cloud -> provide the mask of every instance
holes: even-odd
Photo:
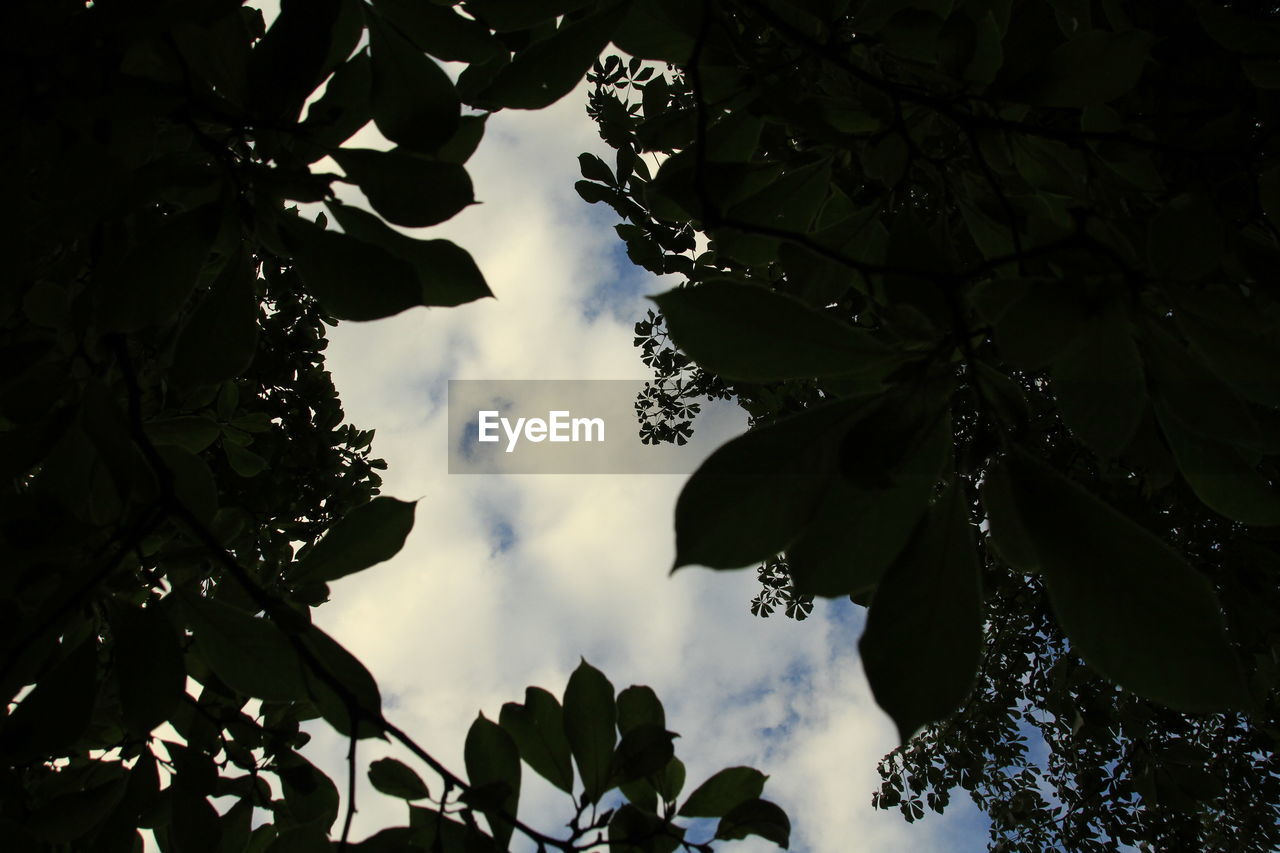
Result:
[[[821,604],[806,623],[751,617],[746,607],[756,588],[754,572],[716,573],[692,568],[667,577],[673,557],[672,510],[683,476],[451,476],[446,473],[445,390],[446,379],[568,379],[645,377],[630,335],[647,304],[642,297],[671,286],[631,267],[619,249],[611,212],[584,204],[572,189],[580,151],[606,153],[584,111],[581,91],[544,112],[496,114],[469,168],[481,202],[429,234],[453,239],[473,253],[498,298],[447,310],[418,309],[372,324],[345,324],[333,331],[328,360],[350,421],[377,431],[374,450],[389,461],[385,493],[419,500],[415,530],[397,559],[334,585],[333,601],[317,612],[317,620],[371,667],[380,680],[391,718],[445,763],[461,772],[464,735],[478,710],[495,719],[503,701],[521,700],[526,685],[537,684],[559,694],[581,655],[603,670],[619,689],[631,683],[650,684],[664,701],[693,785],[724,765],[751,764],[771,775],[765,794],[786,806],[797,829],[793,850],[985,850],[984,831],[963,814],[912,826],[870,807],[878,759],[894,745],[893,728],[871,701],[855,652],[860,619],[849,604]],[[549,833],[571,814],[565,798],[541,783],[528,782],[520,814]],[[405,820],[403,805],[374,794],[362,781],[355,838]],[[319,729],[308,755],[342,781],[345,744]],[[744,428],[740,412],[699,423],[723,439]],[[379,743],[362,745],[362,765],[382,754],[412,757]],[[369,130],[354,144],[379,145]],[[749,842],[733,849],[747,851],[773,848]]]

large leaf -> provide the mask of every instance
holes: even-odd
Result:
[[[461,105],[452,82],[441,67],[375,14],[369,14],[368,19],[372,64],[372,107],[374,122],[386,138],[411,150],[430,152],[450,138],[458,126]]]
[[[298,217],[284,217],[285,232],[293,244],[294,261],[303,281],[327,313],[339,319],[354,320],[370,320],[388,317],[422,303],[422,290],[418,275],[410,264],[381,247],[346,234],[328,230]]]
[[[443,222],[474,202],[473,188],[467,172],[461,165],[417,156],[402,149],[387,151],[342,148],[333,151],[331,156],[343,169],[349,180],[359,185],[375,210],[390,222],[409,227],[425,227]]]
[[[590,5],[597,0],[467,0],[465,9],[499,32],[527,29]]]
[[[454,306],[493,295],[477,265],[466,250],[447,240],[418,240],[396,231],[368,212],[346,205],[331,203],[329,208],[344,231],[364,241],[376,244],[412,266],[417,275],[421,291],[421,304],[429,306]]]
[[[171,375],[173,382],[181,384],[199,384],[212,383],[239,376],[248,368],[256,350],[258,305],[255,290],[255,268],[248,254],[240,249],[226,261],[222,271],[183,328],[176,345]]]
[[[865,400],[849,400],[817,407],[752,430],[720,447],[694,472],[682,490],[676,505],[676,568],[695,563],[718,569],[738,568],[766,559],[790,547],[818,511],[837,468],[839,443],[851,422],[861,415],[866,405]]]
[[[267,700],[286,701],[310,699],[301,661],[288,636],[269,619],[257,617],[204,596],[190,595],[185,597],[184,610],[193,633],[196,647],[215,674],[231,688],[246,696]]]
[[[796,591],[824,596],[866,595],[879,581],[880,577],[906,546],[927,506],[951,446],[950,419],[940,419],[911,449],[893,483],[879,489],[853,483],[843,476],[833,481],[808,526],[785,551]]]
[[[123,717],[131,732],[145,736],[154,728],[169,718],[185,692],[186,670],[177,634],[163,609],[155,605],[139,608],[119,603],[110,612],[110,623],[114,644],[113,658]]]
[[[42,760],[50,756],[64,755],[72,743],[84,733],[89,724],[98,690],[96,638],[91,637],[71,650],[54,668],[43,676],[36,685],[10,713],[0,729],[0,750],[13,765]]]
[[[625,14],[626,4],[619,2],[609,2],[599,11],[578,20],[564,19],[560,27],[551,35],[518,52],[509,64],[501,68],[491,82],[473,100],[476,105],[489,109],[500,108],[541,109],[565,96],[579,83],[606,46]]]
[[[873,373],[891,364],[898,355],[866,331],[852,327],[829,315],[814,310],[794,298],[764,288],[721,280],[712,280],[690,287],[678,288],[654,298],[666,318],[672,339],[704,368],[727,379],[763,381],[858,373]]]
[[[983,609],[979,569],[972,526],[969,522],[963,487],[953,483],[922,523],[915,541],[886,572],[873,598],[859,647],[863,665],[877,703],[892,717],[904,744],[923,726],[946,716],[961,706],[973,686],[981,653]]]
[[[308,662],[304,675],[308,690],[323,718],[341,735],[363,738],[382,736],[381,717],[381,696],[376,681],[363,663],[327,634],[315,626],[310,626],[299,638],[314,663]]]
[[[502,52],[503,46],[490,33],[488,28],[478,22],[459,15],[450,7],[420,0],[375,0],[374,5],[380,14],[407,36],[418,48],[444,61],[483,62]]]
[[[609,788],[611,763],[616,739],[616,723],[617,713],[613,686],[603,674],[583,660],[571,676],[565,690],[563,708],[565,731],[588,801],[596,803]]]
[[[740,804],[723,817],[718,824],[715,837],[719,839],[733,840],[745,838],[749,835],[755,835],[770,841],[784,849],[789,848],[790,832],[790,822],[784,811],[774,803],[761,799],[754,799]]]
[[[493,801],[494,807],[483,808],[495,840],[501,848],[506,846],[514,828],[513,824],[501,815],[514,817],[517,812],[521,773],[519,752],[515,743],[502,727],[480,715],[469,729],[464,748],[464,758],[470,783],[474,789],[479,789],[483,801]]]
[[[1052,107],[1080,107],[1109,102],[1133,90],[1140,77],[1154,39],[1151,34],[1138,30],[1111,32],[1088,30],[1075,36],[1065,44],[1049,53],[1041,69],[1022,82],[1019,89],[1029,103]]]
[[[426,798],[431,794],[426,785],[414,770],[398,760],[389,757],[376,760],[369,765],[368,776],[373,787],[382,793],[409,801]]]
[[[142,239],[136,247],[116,263],[102,266],[96,277],[99,316],[105,330],[131,332],[171,319],[178,312],[193,291],[217,234],[221,213],[220,205],[206,205],[194,210],[170,215]]]
[[[1018,515],[1035,548],[1052,607],[1075,651],[1103,675],[1142,696],[1180,710],[1198,712],[1244,709],[1252,704],[1238,662],[1228,642],[1219,605],[1210,582],[1159,539],[1022,450],[1012,453],[1005,462]]]
[[[549,692],[537,687],[528,687],[523,705],[511,702],[503,705],[498,722],[517,745],[521,757],[534,771],[565,792],[572,794],[574,775],[570,746],[565,734],[564,716],[559,701]]]
[[[290,574],[290,580],[296,584],[329,582],[363,570],[393,557],[400,551],[413,525],[416,503],[381,496],[359,507],[340,518],[297,564]]]
[[[768,777],[754,768],[739,766],[722,769],[694,790],[680,807],[678,814],[685,817],[702,818],[721,818],[742,803],[759,798]]]
[[[1133,340],[1128,319],[1119,300],[1112,300],[1092,321],[1079,338],[1054,360],[1052,370],[1054,380],[1052,387],[1064,421],[1081,442],[1102,457],[1114,458],[1128,445],[1140,423],[1146,408],[1145,385],[1141,357]]]

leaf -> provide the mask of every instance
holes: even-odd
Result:
[[[480,715],[470,727],[464,746],[464,758],[470,783],[474,788],[500,790],[501,794],[495,797],[500,808],[483,808],[493,836],[499,847],[506,847],[514,828],[512,822],[499,814],[514,817],[517,813],[521,773],[519,752],[515,743],[502,727]]]
[[[721,819],[716,831],[716,838],[728,840],[742,839],[750,835],[755,835],[772,842],[784,849],[788,849],[790,834],[790,822],[783,810],[772,802],[756,798],[740,804]]]
[[[981,499],[989,527],[989,534],[994,553],[1010,567],[1026,574],[1035,574],[1039,572],[1039,561],[1032,538],[1024,526],[1020,517],[1006,467],[1002,465],[993,465],[985,474],[981,488]]]
[[[521,757],[534,771],[565,792],[572,794],[574,775],[570,746],[565,734],[563,711],[558,700],[550,693],[538,687],[527,687],[525,694],[525,705],[508,702],[501,709],[499,723],[517,745]]]
[[[89,724],[98,692],[96,639],[91,637],[75,647],[50,671],[42,676],[35,686],[9,714],[0,729],[0,749],[14,766],[66,754],[66,750],[84,733]]]
[[[287,752],[277,760],[277,775],[280,781],[284,801],[290,816],[297,825],[326,832],[331,828],[339,812],[339,794],[333,781],[322,771],[296,752]]]
[[[320,0],[304,3],[299,0],[285,0],[280,5],[280,12],[265,35],[255,45],[250,56],[249,69],[249,94],[251,110],[269,124],[282,123],[295,119],[307,98],[320,82],[335,39],[335,29],[342,4],[337,0]]]
[[[206,796],[186,789],[182,784],[173,785],[169,797],[171,820],[169,827],[169,837],[174,849],[196,853],[216,853],[221,837],[221,828],[218,814]]]
[[[449,139],[457,129],[461,106],[457,93],[447,74],[428,56],[422,53],[376,14],[368,14],[368,20],[372,65],[372,111],[375,124],[386,138],[411,150],[428,153]]]
[[[196,647],[215,674],[230,687],[243,695],[270,701],[294,701],[311,699],[303,673],[303,666],[287,636],[271,620],[252,616],[215,600],[196,595],[186,595],[184,599],[184,613],[193,632]]]
[[[360,321],[384,318],[421,304],[421,286],[417,273],[410,264],[380,247],[346,234],[328,230],[300,218],[285,216],[283,223],[291,243],[296,267],[309,292],[319,300],[325,312],[339,319]]]
[[[1237,660],[1228,641],[1219,605],[1210,583],[1161,540],[1020,449],[1005,460],[1019,517],[1034,543],[1051,604],[1075,651],[1100,673],[1141,696],[1179,710],[1199,713],[1246,708],[1252,704]]]
[[[1118,300],[1111,300],[1082,332],[1079,338],[1054,360],[1052,365],[1053,391],[1064,421],[1081,442],[1103,458],[1115,458],[1130,442],[1137,430],[1146,409],[1145,383],[1141,356],[1132,337],[1130,325],[1123,307]]]
[[[322,669],[318,670],[308,665],[304,672],[304,679],[318,709],[325,720],[341,735],[362,738],[383,736],[380,693],[376,681],[366,667],[339,643],[317,627],[311,625],[300,637],[301,642]]]
[[[441,60],[474,63],[486,61],[504,51],[502,44],[492,36],[486,26],[457,14],[451,7],[411,0],[375,0],[374,6],[381,15],[403,33],[420,49]]]
[[[902,466],[894,473],[893,480],[880,489],[854,483],[844,477],[836,478],[822,498],[809,524],[785,550],[794,588],[804,594],[827,596],[863,596],[876,586],[883,574],[907,545],[927,507],[952,444],[950,418],[936,419],[933,425],[905,450]],[[874,454],[876,444],[866,448]]]
[[[499,32],[506,32],[528,29],[592,4],[596,0],[468,0],[466,9],[485,24]]]
[[[574,89],[604,49],[625,14],[626,3],[609,2],[601,10],[577,20],[565,19],[554,33],[516,53],[511,62],[500,69],[491,82],[472,99],[473,104],[486,109],[504,108],[539,109],[550,105]]]
[[[169,375],[175,384],[184,385],[208,384],[239,376],[247,369],[253,358],[257,342],[258,301],[254,290],[256,275],[252,259],[242,248],[228,259],[206,295],[184,326],[175,346],[173,365]]]
[[[176,315],[193,291],[217,234],[222,210],[218,204],[209,204],[194,210],[168,215],[120,260],[109,266],[104,264],[96,276],[98,315],[106,331],[132,332],[170,320]]]
[[[1181,472],[1197,496],[1208,506],[1225,517],[1251,525],[1266,526],[1280,525],[1280,494],[1257,470],[1257,466],[1239,449],[1196,435],[1183,427],[1163,404],[1157,403],[1155,409],[1160,426]]]
[[[765,381],[858,373],[873,373],[891,365],[897,354],[866,331],[849,326],[833,317],[813,310],[795,298],[763,288],[724,280],[712,280],[690,287],[679,288],[653,298],[666,318],[672,339],[703,368],[727,379]]]
[[[647,777],[664,769],[674,756],[673,739],[677,736],[654,723],[644,723],[629,729],[623,734],[612,759],[609,787]]]
[[[571,676],[565,691],[563,706],[565,732],[583,784],[584,795],[590,803],[597,803],[609,787],[611,761],[616,741],[616,722],[617,714],[613,686],[602,673],[583,660]]]
[[[1210,199],[1199,196],[1181,196],[1160,209],[1150,220],[1147,247],[1148,261],[1156,274],[1179,281],[1188,281],[1200,278],[1216,270],[1225,256],[1226,225],[1213,207]]]
[[[223,447],[228,463],[234,472],[241,477],[250,478],[260,473],[268,467],[267,461],[260,456],[231,441],[223,441]]]
[[[124,793],[124,783],[120,776],[104,783],[94,785],[86,789],[61,794],[34,809],[24,822],[24,828],[32,835],[46,842],[65,844],[82,838],[95,830],[112,812]]]
[[[329,208],[344,231],[357,238],[376,245],[411,265],[417,276],[420,289],[420,303],[429,306],[454,306],[493,295],[470,253],[447,240],[417,240],[392,229],[372,214],[348,205],[330,204]]]
[[[1044,106],[1077,108],[1109,102],[1133,90],[1142,74],[1154,37],[1147,32],[1129,29],[1116,32],[1093,30],[1080,33],[1047,55],[1043,68],[1021,83],[1027,102]]]
[[[372,63],[367,51],[362,50],[338,67],[327,83],[324,94],[308,108],[307,117],[299,126],[299,132],[307,141],[315,143],[302,152],[307,162],[313,162],[327,155],[330,149],[339,146],[361,129],[372,119],[371,95],[372,85]]]
[[[633,729],[646,724],[664,728],[666,724],[664,709],[656,694],[650,687],[633,685],[619,692],[616,700],[619,731],[624,735]]]
[[[962,487],[953,483],[922,523],[915,541],[886,572],[873,597],[859,646],[864,669],[878,705],[892,717],[904,744],[924,725],[939,720],[960,707],[973,686],[981,653],[983,609],[979,567]]]
[[[388,757],[374,761],[370,765],[368,771],[369,780],[375,789],[384,794],[409,801],[430,797],[430,793],[426,785],[414,770],[396,759]]]
[[[110,625],[113,642],[113,660],[124,722],[132,733],[145,736],[161,723],[169,719],[185,692],[186,670],[177,634],[164,611],[155,605],[140,608],[117,602],[110,610]]]
[[[350,181],[358,184],[375,210],[390,222],[409,227],[425,227],[443,222],[474,202],[473,188],[466,170],[459,164],[428,159],[414,155],[402,149],[387,151],[342,148],[331,152],[331,156],[343,169]]]
[[[583,153],[578,156],[582,176],[593,181],[599,181],[608,185],[615,185],[617,182],[611,169],[597,156],[587,153]]]
[[[358,572],[389,559],[400,551],[408,534],[413,527],[416,504],[382,496],[358,507],[340,518],[294,567],[290,574],[290,581],[295,584],[328,582]]]
[[[178,447],[170,446],[160,446],[155,449],[167,468],[175,499],[199,520],[206,521],[211,520],[218,507],[217,486],[208,465],[199,457]]]
[[[694,472],[682,489],[675,509],[676,553],[675,568],[695,564],[720,569],[738,568],[762,561],[787,549],[820,509],[829,484],[836,471],[838,443],[852,421],[862,414],[866,399],[851,399],[813,408],[754,429],[722,445]]]
[[[743,803],[759,798],[768,777],[754,768],[739,766],[722,769],[706,780],[687,798],[678,811],[679,816],[694,818],[718,818],[724,816]]]
[[[148,421],[143,426],[146,435],[153,444],[159,446],[173,445],[191,453],[198,453],[211,445],[221,432],[219,425],[210,417],[203,415],[180,415]]]

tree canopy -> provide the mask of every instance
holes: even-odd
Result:
[[[163,851],[506,850],[513,835],[542,850],[698,851],[752,834],[786,847],[790,822],[779,807],[761,798],[765,776],[752,768],[732,767],[689,789],[660,701],[644,686],[619,690],[583,660],[559,697],[534,686],[492,720],[479,716],[466,736],[464,776],[444,766],[386,716],[374,675],[310,619],[332,582],[395,556],[413,526],[415,504],[379,495],[381,461],[371,455],[372,432],[348,424],[324,361],[327,327],[341,320],[375,320],[418,306],[455,306],[490,294],[468,251],[446,240],[413,238],[395,229],[444,222],[475,200],[464,164],[481,139],[488,110],[544,107],[577,85],[629,6],[617,3],[468,1],[463,15],[450,4],[349,0],[285,0],[273,22],[239,0],[48,2],[13,3],[6,40],[5,181],[17,213],[3,234],[12,270],[0,292],[0,427],[4,478],[0,493],[0,677],[6,710],[0,722],[0,830],[6,850],[141,851],[147,829]],[[545,834],[518,817],[523,765],[569,795],[569,819],[563,834]],[[405,823],[358,842],[350,837],[359,772],[382,794],[406,801]],[[346,778],[336,784],[303,754],[318,720],[349,741]],[[361,767],[357,748],[374,737],[396,742],[414,755],[420,769],[389,758]],[[356,148],[348,140],[371,121],[394,148]],[[338,200],[335,182],[358,185],[374,213]],[[456,85],[437,60],[470,63]],[[324,203],[319,217],[302,216],[298,203]],[[343,174],[320,171],[327,156]]]
[[[1280,21],[1266,4],[1183,2],[1148,7],[1110,3],[899,0],[711,0],[701,3],[652,2],[633,14],[614,41],[628,56],[667,64],[661,74],[621,56],[594,68],[590,112],[617,158],[611,164],[584,154],[580,195],[616,209],[629,258],[646,269],[683,278],[636,327],[636,343],[656,376],[643,396],[648,441],[686,441],[702,398],[732,398],[750,414],[754,428],[717,451],[687,483],[676,508],[677,566],[758,567],[764,588],[753,609],[806,615],[816,595],[870,604],[860,652],[876,700],[898,725],[905,746],[885,759],[876,803],[916,821],[962,787],[992,818],[992,849],[1273,849],[1280,797],[1275,764],[1280,497],[1277,484],[1278,181],[1276,123]]]

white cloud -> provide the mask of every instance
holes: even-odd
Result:
[[[468,167],[482,202],[429,234],[449,237],[472,252],[498,298],[453,309],[417,310],[375,324],[346,324],[333,332],[329,362],[351,422],[379,429],[374,450],[389,461],[385,492],[419,499],[416,527],[404,551],[393,561],[335,585],[333,601],[318,612],[318,621],[367,663],[382,684],[391,717],[440,759],[461,772],[464,734],[478,709],[495,718],[503,701],[519,700],[530,683],[559,692],[582,654],[621,687],[649,683],[663,700],[692,784],[724,765],[750,763],[772,776],[765,793],[787,807],[797,831],[792,849],[817,851],[985,849],[984,833],[950,816],[909,827],[895,814],[876,813],[870,806],[878,759],[895,744],[892,727],[871,702],[855,652],[856,634],[844,609],[822,605],[806,623],[751,618],[746,606],[755,590],[754,572],[716,573],[692,569],[667,577],[673,554],[672,511],[683,478],[667,476],[450,476],[445,473],[444,390],[447,378],[564,379],[644,377],[629,327],[644,311],[644,301],[612,282],[638,274],[619,255],[610,217],[584,204],[573,191],[579,151],[603,150],[578,94],[543,112],[498,114]],[[570,813],[562,796],[531,782],[520,813],[551,833]],[[355,837],[404,820],[403,806],[372,793],[364,783]],[[323,734],[308,753],[342,781],[345,745]],[[601,292],[622,295],[615,311],[586,312]],[[381,753],[409,757],[381,744],[363,745],[362,765]],[[725,436],[742,425],[722,420],[717,427]],[[670,286],[654,281],[640,289],[652,293]],[[734,850],[772,849],[769,845],[744,843]]]

